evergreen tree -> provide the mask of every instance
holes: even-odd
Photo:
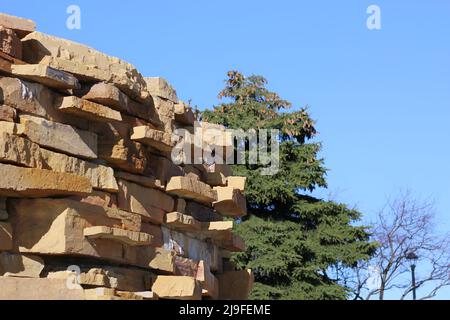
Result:
[[[278,129],[280,146],[280,171],[272,176],[260,175],[262,165],[249,164],[232,166],[234,175],[249,177],[246,192],[249,214],[238,223],[236,232],[244,238],[247,246],[246,252],[234,255],[233,259],[239,268],[250,268],[254,271],[256,283],[251,297],[255,299],[345,299],[349,296],[347,288],[339,284],[339,280],[331,275],[333,268],[351,268],[356,266],[358,261],[366,259],[373,254],[376,246],[369,241],[369,235],[366,227],[354,226],[360,218],[360,213],[341,204],[314,198],[306,194],[320,187],[326,187],[326,171],[323,159],[317,157],[322,145],[310,141],[317,133],[314,124],[306,109],[292,112],[287,111],[292,105],[266,88],[267,82],[263,77],[255,76],[245,77],[237,71],[229,71],[225,89],[219,95],[219,99],[226,99],[226,102],[202,113],[203,121],[220,124],[233,129]]]

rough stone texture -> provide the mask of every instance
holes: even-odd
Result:
[[[162,184],[160,180],[155,178],[156,177],[131,174],[126,172],[116,172],[115,174],[116,178],[121,179],[135,183],[145,187],[159,189],[164,189]]]
[[[166,299],[189,300],[200,300],[202,295],[202,291],[201,287],[199,283],[196,279],[191,277],[169,276],[158,276],[155,281],[152,287],[152,291],[160,298]]]
[[[146,175],[151,175],[155,177],[161,181],[162,185],[166,185],[172,177],[180,176],[184,176],[185,172],[181,167],[176,165],[170,160],[166,158],[149,153],[147,153],[147,158],[150,165],[146,171]]]
[[[22,44],[19,38],[16,34],[12,29],[5,28],[4,26],[0,25],[0,51],[10,56],[18,59],[22,59]],[[0,22],[1,20],[1,14],[0,16]]]
[[[17,113],[15,109],[6,105],[0,105],[0,121],[2,121],[15,122],[17,118]]]
[[[171,101],[175,103],[178,103],[178,99],[176,91],[172,88],[172,87],[164,78],[158,77],[146,77],[148,78],[144,78],[146,82],[148,91],[153,96],[160,97]]]
[[[197,275],[196,280],[200,282],[202,289],[202,295],[208,297],[212,299],[217,299],[219,294],[219,282],[217,278],[211,273],[210,268],[204,261],[200,261],[198,267]]]
[[[2,13],[0,13],[0,26],[14,30],[17,35],[22,38],[24,36],[34,31],[36,27],[36,24],[31,20],[26,19],[9,15]]]
[[[45,118],[48,120],[72,125],[78,128],[85,129],[87,128],[87,123],[79,118],[59,112],[54,106],[54,101],[61,98],[58,94],[38,83],[33,83],[14,78],[0,76],[0,104],[4,104],[14,108],[18,111]]]
[[[93,188],[111,192],[118,192],[118,186],[115,178],[113,169],[102,165],[86,161],[73,157],[67,155],[54,152],[40,148],[40,152],[42,160],[44,163],[45,167],[57,172],[64,172],[71,173],[88,178],[91,183]],[[0,147],[1,149],[1,142]]]
[[[165,219],[165,224],[170,228],[177,230],[192,232],[198,232],[201,230],[202,226],[200,222],[195,219],[191,216],[182,214],[183,213],[177,212],[170,212],[172,213],[167,213]]]
[[[68,97],[64,97],[58,104],[58,109],[65,113],[67,113],[94,121],[122,121],[122,117],[120,112],[114,110],[108,107],[86,100],[78,98],[79,97],[70,96]]]
[[[238,217],[245,216],[247,213],[246,199],[241,193],[239,189],[236,189],[232,187],[215,187],[214,189],[217,193],[217,200],[214,204],[214,209],[221,214],[225,216]]]
[[[20,120],[24,127],[24,135],[32,141],[42,146],[76,156],[92,159],[97,159],[97,135],[87,131],[78,130],[70,126],[31,116],[21,116]]]
[[[247,249],[246,248],[244,241],[240,236],[236,235],[233,234],[230,240],[224,241],[223,240],[219,243],[222,248],[231,252],[243,252]]]
[[[119,189],[118,200],[119,208],[142,215],[144,219],[156,224],[162,224],[164,221],[164,213],[173,211],[174,207],[174,199],[168,195],[158,190],[147,188],[125,180],[119,180]]]
[[[233,232],[232,234],[234,224],[233,221],[217,221],[215,222],[208,222],[202,223],[202,235],[209,237],[219,242],[224,241],[228,241],[232,240]]]
[[[137,173],[139,174],[144,172],[147,166],[148,160],[147,162],[146,152],[141,144],[124,139],[116,140],[104,140],[102,136],[99,140],[98,152],[100,158],[108,162],[109,165],[132,173]]]
[[[213,172],[215,173],[208,172],[206,181],[209,185],[214,186],[226,186],[227,184],[227,179],[222,173],[218,172]]]
[[[24,130],[24,129],[23,125],[10,122],[0,121],[0,132],[2,133],[6,133],[12,135],[22,135]]]
[[[148,99],[147,85],[142,76],[132,65],[117,58],[111,57],[86,46],[70,41],[51,36],[37,32],[33,32],[25,37],[22,41],[24,48],[24,60],[29,63],[51,62],[53,59],[45,61],[44,58],[55,58],[72,64],[74,68],[60,68],[65,65],[58,65],[57,69],[83,76],[86,69],[90,70],[92,78],[99,81],[103,81],[117,85],[121,90],[135,98],[143,100]],[[50,67],[55,64],[50,63]]]
[[[44,268],[44,260],[37,256],[16,254],[4,252],[0,254],[0,276],[11,277],[34,278],[39,278]]]
[[[45,164],[42,158],[41,151],[40,147],[36,144],[28,140],[18,136],[12,135],[8,133],[4,132],[0,132],[0,162],[5,163],[14,164],[27,167],[34,168],[45,168]]]
[[[150,101],[144,104],[139,103],[134,101],[120,91],[118,88],[111,84],[105,83],[99,83],[92,86],[88,91],[83,93],[83,99],[98,103],[110,107],[114,109],[151,122],[157,121],[156,116],[156,111],[154,105]]]
[[[218,221],[222,221],[223,217],[215,212],[214,211],[212,207],[210,206],[203,205],[193,201],[188,201],[186,205],[185,212],[185,213],[190,215],[192,216],[197,220],[201,222]]]
[[[111,193],[94,190],[92,193],[86,196],[71,196],[70,199],[84,203],[102,207],[117,208],[117,195]]]
[[[146,126],[134,127],[132,133],[131,140],[136,141],[141,143],[155,148],[161,151],[166,152],[170,152],[175,145],[176,141],[172,141],[172,135],[168,133],[162,131],[156,130]]]
[[[247,300],[253,285],[254,281],[254,277],[251,270],[245,270],[241,271],[234,271],[226,272],[218,276],[219,284],[219,300]]]
[[[153,104],[158,115],[159,125],[162,130],[168,133],[172,133],[174,129],[175,120],[174,109],[175,103],[170,100],[165,99],[157,96],[152,97]]]
[[[12,74],[18,77],[40,83],[51,88],[60,89],[76,89],[79,85],[77,78],[70,74],[44,65],[37,64],[35,65],[12,65],[11,70]]]
[[[109,239],[115,241],[121,242],[133,246],[144,246],[152,244],[152,236],[148,234],[139,232],[126,230],[122,229],[102,226],[94,226],[83,229],[84,236],[90,239]]]
[[[3,290],[0,290],[0,300],[85,300],[84,290],[80,289],[68,289],[66,279],[51,279],[43,278],[37,279],[31,278],[27,279],[6,277],[0,277],[0,286]]]
[[[13,246],[13,233],[12,228],[10,223],[2,222],[0,222],[0,251],[4,251],[11,250]]]
[[[217,196],[210,186],[202,182],[191,177],[172,177],[166,187],[166,191],[169,193],[183,198],[190,199],[203,203],[209,203],[213,202],[217,200]]]
[[[193,126],[196,120],[194,113],[191,107],[185,103],[184,102],[180,102],[174,106],[175,121],[185,125]]]
[[[47,170],[19,167],[8,165],[0,164],[0,175],[3,179],[0,179],[0,195],[10,197],[40,197],[64,195],[85,195],[92,192],[92,188],[90,182],[87,178],[66,173],[59,173]]]

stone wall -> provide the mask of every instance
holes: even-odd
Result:
[[[231,177],[228,166],[211,163],[175,165],[170,154],[177,141],[172,134],[176,129],[185,128],[192,133],[196,118],[191,108],[177,98],[176,92],[163,78],[145,78],[132,65],[83,45],[37,32],[32,21],[0,13],[0,299],[242,299],[247,297],[254,280],[250,270],[237,270],[229,260],[231,252],[246,250],[242,239],[233,234],[233,221],[223,217],[238,217],[246,215],[246,202],[244,197],[245,177]],[[204,136],[201,143],[211,143],[211,137]]]

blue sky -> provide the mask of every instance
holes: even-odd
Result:
[[[298,107],[309,105],[324,146],[323,156],[329,171],[329,190],[321,193],[333,192],[338,200],[358,207],[369,221],[381,207],[389,194],[408,188],[422,197],[435,199],[438,211],[439,226],[442,231],[450,231],[450,174],[448,170],[450,158],[450,2],[446,0],[408,1],[361,0],[333,1],[244,1],[230,0],[221,2],[201,0],[191,1],[48,1],[1,0],[1,11],[35,20],[40,31],[77,41],[131,62],[146,76],[164,76],[175,86],[181,99],[190,100],[201,108],[214,106],[228,70],[236,69],[246,74],[262,74],[269,80],[270,88]],[[366,27],[366,8],[374,3],[381,8],[382,29],[369,31]],[[71,3],[81,7],[81,30],[66,29],[66,9]],[[450,298],[448,289],[440,298]]]

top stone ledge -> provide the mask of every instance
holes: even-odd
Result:
[[[36,27],[36,26],[35,22],[31,20],[18,17],[9,15],[2,13],[0,13],[0,25],[5,27],[6,28],[14,30],[15,33],[21,38],[25,37],[28,34],[35,31]]]

